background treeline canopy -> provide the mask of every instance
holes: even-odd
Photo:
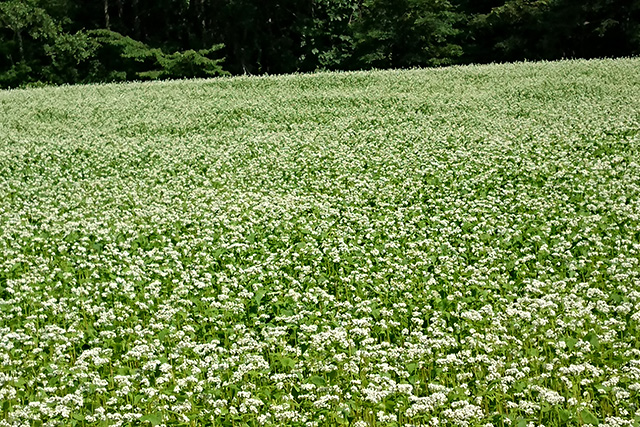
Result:
[[[13,87],[33,83],[66,83],[200,77],[227,74],[274,74],[301,71],[388,68],[528,60],[630,56],[640,54],[640,0],[198,0],[0,0],[0,87]]]

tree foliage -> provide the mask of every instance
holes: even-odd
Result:
[[[475,14],[472,19],[471,28],[476,37],[469,50],[481,55],[500,61],[529,59],[589,58],[612,56],[626,56],[640,53],[640,0],[586,0],[579,2],[571,0],[508,0],[484,13]]]
[[[640,0],[416,0],[193,0],[0,0],[0,88],[35,82],[62,83],[159,78],[205,77],[223,74],[223,68],[233,74],[271,74],[324,69],[356,69],[445,65],[459,63],[635,55],[640,54]]]
[[[0,48],[0,67],[5,70],[0,76],[0,85],[7,86],[29,81],[38,57],[43,56],[45,47],[55,36],[59,30],[58,26],[45,11],[32,1],[26,0],[9,0],[0,3],[0,24],[6,36]]]
[[[453,41],[460,31],[456,26],[460,20],[458,13],[454,11],[450,2],[446,0],[365,0],[362,9],[362,16],[357,25],[356,40],[356,48],[359,64],[363,67],[370,65],[381,68],[396,68],[418,66],[448,65],[454,62],[462,53],[462,47]]]

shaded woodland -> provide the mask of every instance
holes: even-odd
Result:
[[[274,74],[323,70],[346,70],[440,66],[455,64],[503,62],[509,61],[632,56],[640,53],[640,0],[272,0],[0,0],[0,88],[42,83],[55,84],[176,78],[204,77],[226,74]]]

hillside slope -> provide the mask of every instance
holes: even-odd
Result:
[[[48,88],[0,92],[0,402],[0,425],[237,425],[424,425],[437,423],[455,425],[639,425],[640,398],[640,59],[458,67],[429,70],[347,73]]]

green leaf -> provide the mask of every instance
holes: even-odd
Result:
[[[161,414],[149,414],[142,416],[140,419],[141,422],[148,421],[153,427],[162,423],[162,418]]]
[[[519,382],[514,383],[513,388],[519,393],[523,392],[526,387],[527,387],[527,383],[523,381],[519,381]]]
[[[592,332],[590,332],[585,336],[585,340],[589,342],[593,348],[597,350],[600,348],[600,344],[599,340],[598,335]]]
[[[286,357],[282,357],[280,360],[281,365],[285,368],[294,368],[295,366],[295,362],[293,359]]]
[[[594,425],[599,425],[599,421],[595,415],[588,410],[584,408],[580,413],[581,418],[584,423]]]
[[[266,293],[266,292],[265,288],[260,288],[255,292],[254,299],[257,305],[258,304],[259,305]]]
[[[326,386],[326,382],[325,379],[319,376],[313,376],[309,378],[309,379],[311,383],[319,387],[323,387]]]
[[[336,416],[335,419],[338,424],[348,424],[348,420],[341,416]]]

